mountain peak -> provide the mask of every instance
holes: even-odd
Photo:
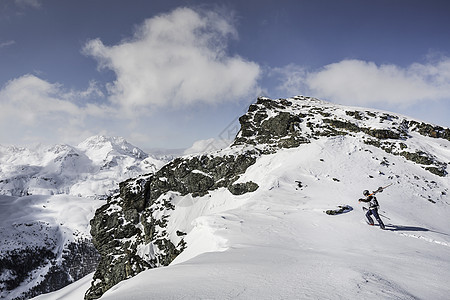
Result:
[[[103,144],[108,143],[115,144],[127,142],[126,141],[123,137],[113,136],[97,135],[95,135],[87,138],[82,142],[79,144]]]
[[[5,147],[0,147],[0,194],[15,196],[32,195],[66,194],[98,197],[103,198],[117,188],[118,182],[140,174],[152,172],[159,168],[164,162],[149,156],[137,147],[129,143],[123,137],[108,137],[99,135],[90,137],[75,147],[65,144],[58,144],[49,146],[39,145],[33,148]]]
[[[191,155],[175,159],[153,174],[134,178],[120,184],[120,192],[109,199],[107,205],[97,211],[91,222],[95,247],[100,248],[102,257],[91,286],[86,295],[86,299],[95,299],[121,280],[127,279],[146,269],[168,265],[186,250],[190,258],[198,245],[192,245],[192,225],[197,221],[203,225],[202,217],[213,218],[215,222],[226,218],[218,206],[223,206],[224,211],[244,203],[243,210],[251,200],[257,209],[267,206],[265,213],[283,203],[287,204],[283,211],[298,211],[300,220],[303,212],[297,208],[323,210],[316,205],[341,205],[334,196],[338,190],[346,196],[340,199],[355,198],[354,189],[366,186],[369,180],[373,186],[386,186],[388,182],[396,182],[402,191],[417,199],[418,206],[425,199],[430,210],[434,209],[433,205],[443,205],[448,197],[447,163],[449,159],[446,149],[450,137],[448,129],[415,121],[406,117],[387,112],[337,105],[310,97],[298,96],[292,98],[272,100],[266,97],[260,97],[249,108],[247,113],[239,118],[241,129],[230,147],[207,154]],[[241,218],[246,218],[255,212],[249,208]],[[125,223],[127,228],[107,225]],[[409,200],[404,197],[398,200],[407,204]],[[132,270],[127,274],[119,270]],[[400,191],[396,196],[403,196]]]
[[[101,162],[105,160],[105,158],[112,154],[117,155],[121,155],[132,156],[138,159],[144,159],[149,156],[142,150],[126,141],[123,137],[109,137],[101,135],[96,135],[86,139],[77,146],[77,148],[85,152],[88,157],[95,162]]]
[[[298,96],[293,98],[273,100],[265,97],[259,97],[255,104],[250,105],[247,113],[239,118],[241,129],[232,145],[251,145],[267,153],[273,152],[281,148],[293,148],[305,143],[309,143],[322,137],[347,136],[358,137],[361,142],[383,149],[386,153],[403,156],[407,159],[419,164],[429,171],[440,176],[444,176],[448,173],[446,160],[422,149],[427,146],[418,146],[414,141],[413,137],[417,134],[426,137],[450,140],[450,129],[417,121],[404,116],[388,112],[339,105],[309,97]]]

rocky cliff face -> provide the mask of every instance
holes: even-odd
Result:
[[[169,265],[188,245],[184,239],[186,233],[184,228],[178,228],[175,218],[180,198],[190,197],[192,202],[199,201],[211,191],[224,188],[234,195],[240,195],[258,190],[258,185],[252,181],[242,182],[238,179],[262,156],[273,153],[282,148],[291,148],[323,138],[348,135],[356,137],[366,144],[380,148],[388,155],[402,156],[411,163],[418,165],[436,176],[448,177],[448,162],[431,146],[425,150],[415,142],[415,136],[450,139],[449,129],[418,122],[407,118],[384,112],[338,106],[312,98],[300,96],[295,98],[274,100],[266,98],[258,98],[257,102],[249,107],[248,113],[240,118],[241,129],[231,147],[208,155],[190,156],[176,159],[152,175],[140,176],[121,183],[119,193],[109,198],[107,203],[99,209],[91,221],[93,242],[102,257],[90,288],[86,294],[85,299],[96,299],[114,285],[123,280],[134,276],[145,269]]]
[[[102,256],[100,263],[95,274],[93,283],[86,295],[86,299],[96,299],[112,286],[123,280],[131,277],[146,269],[168,265],[187,246],[183,238],[186,233],[178,229],[171,233],[167,229],[169,220],[172,212],[176,208],[172,201],[174,195],[180,196],[191,194],[193,198],[205,196],[209,191],[220,188],[226,188],[232,193],[237,195],[256,190],[258,187],[254,182],[234,183],[245,170],[255,162],[258,152],[253,149],[237,154],[222,155],[216,154],[184,158],[177,158],[154,174],[131,179],[120,184],[120,193],[109,199],[107,204],[100,208],[91,222],[93,241]]]

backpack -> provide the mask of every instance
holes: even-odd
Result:
[[[379,206],[379,204],[376,198],[377,197],[371,196],[373,198],[370,201],[369,208],[370,206],[370,209],[374,208],[378,208]]]

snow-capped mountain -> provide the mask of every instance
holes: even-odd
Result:
[[[95,270],[99,256],[91,241],[89,220],[94,216],[95,210],[106,203],[105,199],[119,189],[119,182],[135,176],[154,172],[166,163],[148,155],[122,138],[94,136],[76,146],[62,145],[47,146],[39,145],[33,148],[10,147],[0,146],[0,297],[10,299],[25,299],[61,288]]]
[[[78,282],[59,291],[38,297],[42,299],[150,299],[446,299],[450,293],[450,209],[448,165],[450,161],[450,130],[387,112],[335,105],[313,98],[300,96],[295,98],[274,100],[260,97],[240,119],[241,129],[233,144],[228,148],[207,154],[185,156],[172,161],[153,174],[130,179],[120,184],[120,192],[109,199],[107,204],[97,210],[91,222],[93,241],[101,256],[96,272]],[[388,188],[377,195],[387,230],[367,225],[359,200],[364,189],[375,190],[390,184]],[[332,215],[324,213],[344,205],[350,207],[340,214]]]
[[[75,147],[67,145],[57,145],[49,146],[39,145],[33,148],[27,148],[11,146],[0,146],[0,194],[12,196],[37,195],[49,195],[64,194],[87,197],[104,197],[109,195],[118,188],[118,183],[140,174],[154,172],[162,166],[164,162],[148,155],[138,148],[130,144],[122,138],[116,137],[92,136]]]

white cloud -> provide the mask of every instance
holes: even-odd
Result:
[[[184,155],[195,154],[209,153],[209,152],[218,150],[223,149],[229,146],[232,142],[231,140],[220,139],[210,138],[211,139],[201,140],[194,142],[192,146],[184,151]]]
[[[71,115],[75,115],[79,114],[79,108],[75,105],[67,101],[62,100],[58,97],[61,93],[61,87],[57,84],[51,84],[33,75],[26,75],[19,78],[9,81],[0,92],[0,100],[2,104],[2,114],[5,115],[5,111],[8,111],[8,115],[14,115],[22,121],[30,125],[34,123],[40,117],[62,113]]]
[[[301,91],[317,97],[345,104],[362,105],[387,104],[385,105],[404,107],[428,101],[440,101],[450,99],[450,58],[445,58],[438,61],[424,64],[416,63],[406,67],[401,67],[391,64],[378,65],[374,63],[360,60],[344,60],[337,63],[330,64],[317,71],[304,71],[303,67],[290,65],[277,71],[283,81],[279,88],[286,92],[292,92],[297,85],[297,95]]]
[[[15,44],[16,42],[13,40],[8,40],[10,41],[2,42],[0,44],[0,48],[2,48],[10,46]]]
[[[383,65],[377,66],[375,63],[356,60],[347,60],[334,64],[328,65],[322,70],[314,74],[308,75],[307,83],[310,88],[321,96],[335,99],[340,102],[345,103],[350,102],[360,104],[383,102],[396,105],[411,105],[421,101],[436,100],[440,100],[448,96],[450,91],[450,78],[449,74],[450,68],[449,60],[443,61],[436,64],[422,64],[416,63],[406,68],[402,68],[395,65]]]
[[[278,78],[275,80],[281,83],[275,88],[288,96],[292,96],[299,95],[300,90],[304,89],[305,84],[304,83],[306,74],[306,68],[302,67],[292,63],[282,68],[279,67],[268,69],[268,76],[272,78]]]
[[[188,8],[179,8],[168,14],[161,15],[147,20],[140,26],[132,38],[113,46],[105,46],[100,39],[91,40],[84,46],[84,53],[93,57],[98,61],[99,67],[114,70],[117,79],[109,85],[110,98],[112,102],[117,103],[126,108],[135,108],[139,109],[153,105],[160,106],[188,105],[195,103],[215,103],[225,101],[234,101],[239,98],[246,97],[257,88],[257,82],[260,72],[260,68],[256,63],[248,61],[238,56],[229,56],[226,52],[226,46],[230,38],[236,38],[237,34],[232,22],[215,12],[198,12]]]
[[[79,132],[86,132],[86,119],[113,117],[117,117],[119,113],[112,107],[95,104],[91,100],[102,95],[95,83],[91,82],[88,88],[84,91],[65,91],[59,83],[50,83],[33,75],[29,74],[9,81],[0,91],[0,103],[1,107],[0,114],[0,137],[4,140],[12,140],[16,143],[26,143],[34,137],[44,138],[52,135],[54,140],[66,140],[70,139],[80,141]]]
[[[14,0],[14,1],[18,6],[25,7],[40,8],[41,6],[41,2],[38,0]]]
[[[61,85],[57,83],[50,83],[31,74],[28,74],[9,81],[5,85],[0,91],[0,102],[4,109],[0,112],[0,116],[6,116],[5,111],[16,112],[14,116],[30,125],[43,117],[48,117],[53,118],[70,116],[74,118],[81,118],[88,115],[99,115],[113,112],[113,109],[88,102],[86,101],[103,97],[103,94],[98,87],[96,82],[90,82],[87,90],[77,90],[65,91]]]

